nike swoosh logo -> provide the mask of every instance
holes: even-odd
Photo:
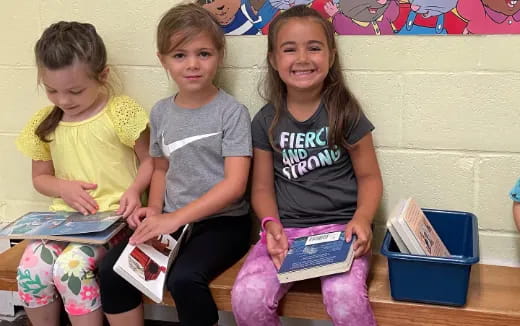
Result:
[[[198,140],[206,138],[220,134],[220,132],[215,132],[217,133],[213,133],[193,136],[182,139],[174,142],[170,144],[165,144],[164,141],[164,135],[162,138],[162,149],[165,156],[168,157],[174,152],[179,149],[189,144]]]

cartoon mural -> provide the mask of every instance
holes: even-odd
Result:
[[[396,1],[392,0],[340,0],[336,5],[330,2],[325,5],[325,9],[331,18],[336,31],[339,35],[387,35],[395,33],[393,22],[398,16],[399,12],[399,7]]]
[[[518,0],[197,0],[199,4],[214,15],[227,35],[250,35],[267,34],[270,22],[280,12],[296,5],[307,5],[319,11],[323,16],[331,21],[338,35],[387,35],[396,34],[401,35],[486,34],[520,34],[520,4]]]
[[[462,34],[466,26],[466,22],[453,12],[458,0],[410,0],[410,3],[401,3],[399,15],[394,24],[399,34]]]
[[[517,0],[459,0],[456,7],[458,12],[464,19],[468,21],[467,26],[464,31],[465,34],[471,33],[474,34],[515,34],[520,33],[520,5]]]

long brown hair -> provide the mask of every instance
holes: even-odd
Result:
[[[178,46],[187,42],[201,33],[206,33],[212,40],[216,48],[219,52],[222,59],[225,51],[225,36],[217,21],[211,13],[198,5],[190,3],[191,4],[181,4],[173,7],[164,14],[159,23],[157,29],[157,47],[159,54],[164,55],[168,54]],[[182,33],[182,37],[177,40],[173,45],[170,38],[176,33]]]
[[[287,10],[276,17],[269,26],[268,39],[267,64],[268,68],[264,80],[263,87],[260,91],[262,98],[273,105],[275,109],[275,115],[269,130],[269,139],[274,148],[273,133],[282,113],[286,108],[287,87],[270,62],[269,57],[276,49],[277,35],[283,25],[293,18],[300,18],[312,20],[320,25],[323,29],[331,55],[331,66],[324,81],[321,97],[328,113],[329,125],[328,144],[329,148],[340,147],[346,150],[351,146],[347,143],[348,135],[357,124],[362,111],[360,104],[348,88],[343,77],[335,40],[333,27],[330,22],[324,19],[316,10],[299,4]]]
[[[77,62],[85,64],[88,69],[89,77],[109,88],[101,76],[107,65],[107,52],[103,41],[96,31],[95,27],[89,23],[69,22],[62,21],[51,25],[45,30],[40,38],[37,42],[34,49],[38,74],[38,82],[41,82],[43,69],[54,70],[65,68]],[[47,136],[55,130],[63,116],[63,112],[59,107],[55,106],[51,112],[40,124],[34,133],[43,141],[48,142]]]

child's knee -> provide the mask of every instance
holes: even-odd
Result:
[[[73,250],[62,253],[57,259],[53,267],[53,275],[54,283],[60,293],[63,288],[68,287],[75,295],[81,287],[81,283],[85,281],[93,281],[96,277],[95,272],[96,266],[94,261],[77,254],[72,251]]]
[[[17,280],[19,292],[29,295],[29,294],[37,296],[41,292],[48,292],[53,286],[53,260],[51,255],[49,260],[50,264],[43,259],[34,249],[30,244],[24,252],[20,261],[17,271]]]
[[[255,317],[254,316],[258,315],[258,317],[276,312],[278,304],[273,296],[269,294],[272,291],[269,291],[270,287],[266,281],[262,279],[253,279],[250,278],[246,279],[237,280],[232,288],[231,297],[233,311],[238,318],[242,320],[248,320]]]
[[[323,288],[323,301],[326,308],[327,312],[331,317],[335,321],[340,325],[344,325],[339,322],[346,319],[351,319],[355,317],[368,318],[372,315],[367,292],[365,288],[354,287],[345,285],[347,286],[330,288],[326,290]],[[358,325],[365,325],[364,322]]]
[[[185,297],[191,297],[193,294],[195,289],[202,286],[207,286],[207,282],[197,273],[180,271],[176,271],[172,274],[171,274],[167,281],[167,287],[170,292],[174,298],[176,297],[180,298]]]

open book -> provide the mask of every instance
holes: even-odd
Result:
[[[387,226],[391,234],[399,249],[403,253],[408,253],[418,255],[426,255],[431,256],[446,257],[451,255],[424,213],[414,200],[410,197],[399,202],[393,210],[387,221]]]
[[[278,272],[278,278],[281,283],[285,283],[349,271],[352,263],[354,254],[352,243],[356,240],[354,234],[350,242],[345,241],[345,231],[339,231],[298,238],[295,239],[291,245],[287,255]]]
[[[155,302],[158,303],[162,302],[163,296],[164,286],[168,270],[179,251],[181,245],[187,238],[192,227],[188,224],[183,229],[181,234],[177,240],[168,234],[159,236],[158,238],[136,246],[127,243],[127,245],[114,265],[113,270],[131,284]]]
[[[122,220],[122,215],[119,215],[114,212],[101,212],[86,216],[77,212],[31,212],[22,216],[10,223],[0,230],[0,238],[21,239],[41,239],[72,242],[96,244],[103,244],[107,242],[122,229],[127,225]]]

